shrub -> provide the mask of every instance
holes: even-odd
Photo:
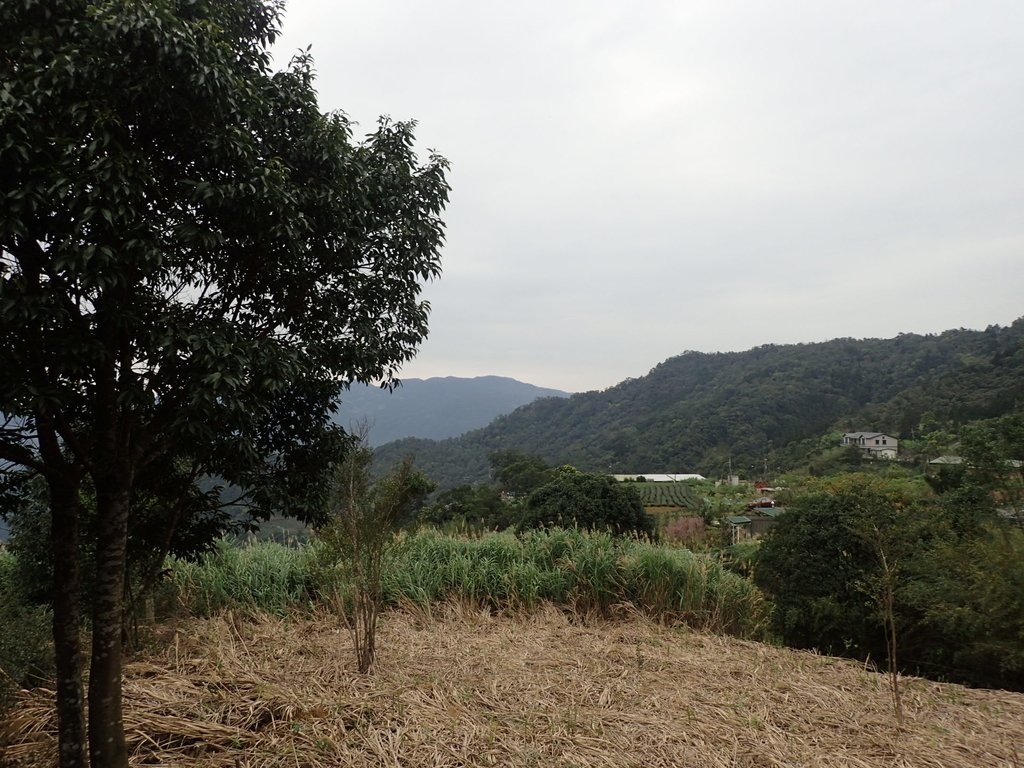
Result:
[[[4,709],[10,702],[12,696],[18,689],[38,682],[53,679],[54,667],[51,634],[52,613],[44,606],[30,601],[19,583],[17,561],[13,554],[0,550],[0,625],[3,629],[0,633],[0,710]]]
[[[704,518],[688,516],[678,518],[669,522],[662,531],[663,538],[671,543],[688,545],[693,546],[704,542],[707,534],[707,527]]]
[[[653,536],[656,530],[653,518],[645,512],[639,494],[632,485],[618,482],[605,475],[581,472],[570,467],[562,467],[554,480],[532,492],[527,500],[526,509],[519,525],[520,530],[547,526],[568,528],[575,527],[621,535],[630,533]]]
[[[320,531],[322,561],[326,559],[328,567],[324,574],[334,573],[334,578],[324,584],[326,595],[339,612],[351,636],[360,673],[368,672],[375,658],[376,628],[380,611],[383,606],[383,572],[387,553],[401,524],[420,506],[423,500],[436,486],[413,466],[411,459],[407,459],[383,477],[371,482],[369,469],[373,456],[371,449],[360,443],[351,448],[343,461],[336,466],[332,477],[328,502],[330,518]]]

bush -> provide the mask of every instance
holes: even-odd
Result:
[[[0,710],[9,705],[12,695],[20,688],[52,679],[54,674],[53,651],[51,637],[52,613],[44,606],[30,601],[19,583],[17,561],[13,554],[0,550],[0,625],[3,629],[0,633]]]
[[[689,516],[687,517],[680,517],[666,524],[662,532],[663,538],[671,543],[691,546],[703,543],[706,539],[707,527],[703,518]]]
[[[616,535],[631,534],[654,536],[656,531],[655,520],[644,511],[640,496],[632,485],[620,483],[605,475],[581,472],[570,467],[562,467],[554,480],[534,491],[528,498],[525,511],[519,526],[520,530],[549,526],[567,528],[576,527],[597,531],[608,531]]]
[[[854,475],[832,483],[818,486],[798,497],[763,539],[754,567],[757,582],[775,602],[774,627],[784,643],[801,648],[813,648],[829,653],[878,658],[885,658],[884,635],[874,610],[863,590],[864,583],[875,575],[877,570],[875,554],[865,533],[873,524],[890,531],[911,503],[908,499],[880,482],[863,475]]]
[[[965,510],[946,496],[941,499],[913,497],[904,486],[860,475],[813,488],[797,498],[764,539],[754,561],[754,578],[774,602],[773,626],[785,644],[880,662],[890,656],[885,629],[895,630],[898,661],[902,671],[970,684],[1024,690],[1024,532],[1008,520],[978,518],[965,527]]]

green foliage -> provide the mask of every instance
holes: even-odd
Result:
[[[421,164],[414,150],[414,124],[382,120],[363,141],[352,141],[352,126],[342,113],[322,113],[317,103],[312,57],[301,51],[282,72],[272,72],[270,46],[278,36],[282,4],[276,0],[158,0],[142,3],[25,0],[0,6],[0,274],[0,457],[46,477],[55,528],[55,558],[55,604],[58,664],[68,663],[61,680],[77,679],[77,608],[76,537],[80,532],[98,564],[91,594],[90,748],[93,765],[127,766],[119,706],[125,541],[146,531],[143,495],[158,486],[145,475],[170,458],[190,465],[171,498],[158,494],[156,535],[172,528],[173,506],[205,476],[218,476],[250,493],[251,509],[258,517],[281,511],[312,519],[324,508],[322,473],[343,451],[344,435],[328,419],[345,384],[355,381],[391,381],[426,336],[429,305],[421,298],[422,284],[440,273],[447,162],[434,154]],[[70,685],[60,689],[61,727],[81,730],[82,703]],[[82,765],[85,734],[60,731],[62,762]],[[86,479],[95,491],[95,527],[85,525],[80,500]],[[166,550],[149,539],[157,563]]]
[[[795,496],[787,512],[764,539],[754,563],[754,578],[774,603],[774,629],[786,644],[881,661],[898,645],[901,670],[978,685],[1024,689],[1024,565],[1024,531],[1011,519],[967,513],[958,505],[967,497],[947,494],[938,499],[919,492],[919,487],[854,475],[814,484]]]
[[[608,530],[617,535],[632,533],[650,536],[655,534],[655,521],[645,512],[639,495],[632,484],[619,483],[607,476],[563,468],[559,470],[555,479],[531,493],[518,526],[521,530],[545,526],[558,527],[577,527],[600,531]]]
[[[511,450],[502,450],[491,453],[489,457],[494,478],[501,490],[514,496],[525,496],[551,481],[555,475],[555,471],[539,456]]]
[[[923,622],[939,636],[947,640],[936,661],[957,670],[959,677],[971,683],[1024,690],[1024,529],[990,525],[985,533],[962,546],[949,541],[936,553],[935,562],[943,571],[932,574],[931,589]]]
[[[339,612],[351,635],[360,673],[368,672],[374,661],[377,619],[383,603],[382,578],[385,557],[396,532],[435,487],[425,476],[413,469],[411,459],[372,483],[369,470],[373,455],[372,450],[361,441],[351,449],[332,474],[328,522],[319,529],[321,574],[319,581],[325,596]]]
[[[999,517],[1024,524],[1024,465],[1019,457],[1024,457],[1024,413],[1016,412],[999,418],[971,423],[962,428],[959,447],[962,463],[942,466],[926,478],[929,485],[939,495],[956,531],[961,535],[969,537],[978,533],[983,525]]]
[[[736,353],[709,354],[690,352],[665,361],[647,374],[602,391],[537,401],[460,438],[445,441],[409,440],[380,448],[379,455],[384,462],[409,453],[416,454],[418,464],[444,487],[485,480],[488,471],[487,454],[499,448],[537,454],[550,464],[569,462],[585,470],[630,473],[645,471],[694,471],[709,476],[725,476],[730,462],[742,475],[757,476],[768,457],[770,473],[807,466],[807,456],[838,443],[842,430],[870,428],[909,438],[927,415],[929,429],[950,430],[956,425],[1009,412],[1024,398],[1024,322],[1022,318],[1008,327],[977,331],[957,330],[929,336],[905,334],[893,339],[839,339],[819,344],[771,345]],[[834,437],[827,447],[820,444],[823,434]]]
[[[1024,514],[1024,412],[1019,411],[998,418],[974,423],[966,426],[962,431],[960,452],[967,463],[971,483],[991,492],[998,506]]]
[[[11,696],[20,688],[49,681],[53,676],[53,652],[50,637],[52,614],[46,606],[33,601],[24,591],[17,560],[14,555],[0,549],[0,713],[10,704]]]
[[[219,501],[216,487],[205,492],[191,485],[180,464],[173,462],[158,462],[147,470],[136,496],[127,542],[126,591],[129,600],[126,628],[132,625],[133,614],[158,583],[168,557],[190,561],[214,547],[222,536],[240,532],[245,526]],[[17,576],[21,590],[34,602],[51,606],[54,595],[54,561],[51,536],[51,514],[45,485],[37,476],[22,483],[18,495],[11,498],[6,514],[10,527],[9,549],[17,555]],[[79,544],[77,555],[84,585],[83,594],[90,595],[96,572],[95,551],[86,544],[95,534],[97,513],[94,493],[87,487],[83,489],[81,522],[87,535]]]
[[[465,485],[444,491],[427,507],[422,510],[417,518],[419,522],[440,527],[448,527],[465,530],[502,530],[514,525],[520,513],[520,505],[518,501],[504,498],[498,488],[486,483],[473,485]]]
[[[297,607],[308,606],[312,599],[309,589],[315,549],[309,547],[289,548],[279,544],[267,543],[250,546],[237,546],[222,540],[213,550],[192,561],[171,557],[168,567],[174,590],[184,609],[197,616],[209,616],[226,609],[270,613],[281,615]]]
[[[834,474],[863,471],[872,463],[865,457],[860,449],[856,445],[844,446],[832,446],[818,454],[809,464],[808,473],[813,476],[824,476]]]
[[[500,610],[530,609],[542,601],[551,601],[583,614],[608,614],[618,604],[628,603],[656,618],[681,622],[704,629],[763,639],[769,608],[758,590],[748,581],[724,570],[712,558],[635,539],[615,537],[607,533],[558,528],[528,531],[517,537],[509,532],[490,534],[478,539],[449,537],[427,530],[405,538],[394,551],[394,558],[385,578],[386,590],[392,602],[409,601],[423,605],[450,599],[467,599]]]
[[[749,581],[727,571],[710,556],[655,545],[647,541],[573,529],[530,530],[519,536],[507,531],[474,538],[450,536],[426,528],[412,534],[401,534],[385,555],[382,572],[383,605],[415,604],[424,607],[447,600],[466,600],[494,610],[530,611],[542,602],[552,602],[581,615],[613,613],[621,604],[629,604],[655,618],[686,623],[693,627],[755,639],[765,639],[770,608],[759,590]],[[329,583],[324,581],[322,541],[301,547],[289,548],[268,542],[245,548],[222,546],[201,558],[197,564],[175,563],[172,578],[182,593],[182,601],[202,613],[226,608],[281,611],[282,607],[301,608],[338,586],[335,574],[328,574]]]
[[[862,585],[875,571],[875,555],[866,534],[874,524],[889,531],[904,515],[913,515],[911,498],[877,480],[863,475],[852,475],[819,485],[797,498],[766,536],[760,549],[755,567],[757,583],[772,597],[775,605],[775,629],[785,644],[803,648],[816,648],[828,653],[884,658],[884,635],[879,634],[872,607],[865,598]]]
[[[720,557],[723,564],[728,570],[748,578],[752,578],[760,552],[761,541],[757,539],[750,539],[732,544],[727,547],[721,552]]]

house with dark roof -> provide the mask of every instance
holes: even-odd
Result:
[[[885,433],[869,432],[848,432],[843,435],[841,445],[846,446],[855,446],[861,450],[864,455],[872,458],[895,459],[898,453],[898,439]]]

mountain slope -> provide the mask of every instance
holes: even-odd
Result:
[[[370,429],[369,439],[372,446],[407,437],[442,439],[459,435],[484,426],[500,415],[506,414],[521,406],[543,397],[567,397],[568,393],[553,389],[543,388],[498,375],[471,378],[443,377],[424,379],[406,379],[392,393],[380,388],[357,385],[345,394],[334,420],[345,428],[366,421]]]
[[[404,440],[381,447],[377,453],[382,464],[412,453],[420,466],[445,487],[486,478],[488,452],[505,447],[538,454],[554,464],[571,463],[583,469],[617,472],[699,472],[711,476],[723,474],[730,463],[745,474],[767,460],[782,469],[801,458],[800,446],[833,429],[872,429],[906,437],[928,413],[938,421],[952,424],[1005,412],[1024,400],[1024,318],[1005,328],[993,326],[984,331],[954,330],[937,335],[904,334],[892,339],[839,339],[823,343],[760,347],[745,352],[708,354],[689,352],[663,362],[643,378],[627,380],[605,391],[576,394],[564,400],[539,400],[458,439],[440,441]]]

